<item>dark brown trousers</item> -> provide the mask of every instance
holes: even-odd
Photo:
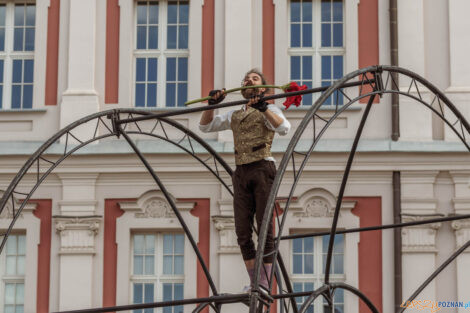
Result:
[[[253,220],[256,216],[257,230],[260,231],[266,205],[274,178],[276,173],[275,163],[271,161],[262,160],[242,165],[237,165],[233,178],[234,192],[234,206],[235,224],[237,239],[244,260],[254,259],[256,255],[256,251],[254,243],[252,239],[253,227]],[[267,235],[264,254],[270,254],[264,258],[264,263],[272,263],[273,257],[270,253],[274,250],[274,245],[272,219],[271,217]]]

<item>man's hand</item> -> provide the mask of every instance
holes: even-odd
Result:
[[[260,111],[261,112],[266,112],[266,111],[268,107],[268,103],[265,101],[264,100],[260,101],[260,97],[261,96],[257,95],[253,97],[252,97],[247,104],[248,107],[251,107],[250,106]]]
[[[209,92],[209,96],[213,97],[207,101],[209,105],[214,105],[219,103],[223,101],[224,100],[226,95],[225,93],[225,89],[221,89],[223,90],[212,90]]]

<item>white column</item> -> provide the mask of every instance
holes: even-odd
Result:
[[[58,174],[62,182],[62,200],[58,202],[61,214],[75,216],[91,215],[95,214],[95,210],[97,203],[95,195],[95,185],[98,174],[74,173],[67,174],[65,173]]]
[[[470,98],[470,62],[468,62],[468,44],[470,41],[470,21],[467,16],[470,9],[470,2],[465,0],[453,0],[448,2],[449,10],[449,43],[450,47],[449,51],[450,57],[450,85],[446,92],[446,94],[459,111],[464,115],[467,120],[470,118],[470,109],[468,105]],[[458,140],[454,133],[446,125],[445,130],[445,140]]]
[[[94,238],[99,229],[100,218],[70,218],[63,216],[56,218],[56,229],[60,236],[59,286],[60,293],[59,298],[59,310],[66,310],[90,308],[92,307],[94,293],[93,292],[93,257],[95,253],[95,245]]]
[[[424,0],[416,0],[412,1],[404,0],[398,0],[397,12],[398,16],[398,40],[399,66],[409,69],[421,75],[425,76],[425,58],[426,52],[425,48],[424,11]],[[424,106],[416,101],[405,97],[400,97],[400,139],[404,141],[417,140],[432,140],[432,112]],[[407,92],[411,81],[400,76],[399,86],[402,91]]]
[[[219,259],[218,257],[219,276],[218,287],[221,293],[240,293],[243,287],[250,284],[249,277],[246,270],[237,241],[235,230],[234,216],[213,216],[212,218],[215,226],[219,233],[219,238],[220,238],[218,251]],[[226,309],[228,313],[236,313],[246,311],[246,307],[242,304],[235,304],[224,307],[224,313]]]
[[[456,262],[457,272],[456,279],[457,277],[457,297],[456,297],[459,301],[463,301],[467,302],[470,296],[470,280],[467,278],[470,277],[470,250],[468,247],[464,252],[459,255],[455,261]],[[452,227],[455,231],[456,241],[456,249],[461,248],[463,244],[464,244],[470,240],[470,222],[467,220],[460,220],[452,222]],[[468,312],[468,309],[462,308],[458,308],[458,312],[461,313]],[[470,211],[468,209],[467,215]]]
[[[99,101],[95,85],[96,65],[96,9],[97,3],[93,0],[69,0],[68,20],[67,53],[68,57],[67,70],[67,87],[62,96],[60,119],[60,126],[61,128],[82,117],[99,111]],[[74,131],[74,135],[80,138],[80,136],[89,136],[94,130],[89,127],[85,127]]]

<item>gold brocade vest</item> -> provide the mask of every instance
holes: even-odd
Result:
[[[246,110],[238,110],[233,113],[231,119],[231,128],[233,132],[235,151],[235,157],[236,165],[246,164],[261,160],[271,156],[271,147],[274,136],[274,132],[266,127],[265,122],[265,118],[263,114],[257,110],[250,107]]]

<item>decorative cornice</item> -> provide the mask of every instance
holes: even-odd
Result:
[[[457,248],[459,248],[470,240],[470,221],[466,220],[456,220],[451,223],[452,228],[454,229]],[[470,249],[466,249],[463,253],[470,253]]]
[[[56,229],[60,236],[60,254],[94,254],[94,236],[98,233],[102,219],[102,216],[92,216],[88,217],[86,216],[82,217],[78,216],[71,217],[67,216],[54,216]]]
[[[219,231],[220,243],[219,249],[219,253],[227,254],[238,253],[240,252],[237,241],[235,230],[235,221],[233,216],[223,216],[217,215],[219,216],[212,216],[212,220],[214,224],[216,229]]]
[[[436,212],[437,208],[437,199],[431,198],[409,198],[403,197],[401,200],[402,211],[407,213],[416,214],[432,214]]]
[[[13,217],[13,213],[12,208],[13,206],[10,197],[10,201],[8,201],[3,209],[0,214],[0,220],[3,219],[12,219]],[[26,203],[22,210],[21,215],[20,213],[19,218],[24,218],[24,214],[27,213],[31,213],[37,208],[37,204],[35,203]],[[16,211],[22,204],[22,201],[15,198],[13,199],[14,203],[14,207]],[[0,197],[3,196],[3,193],[0,193]]]
[[[436,243],[436,237],[437,231],[440,227],[442,223],[433,223],[431,224],[427,224],[416,226],[402,228],[401,235],[402,233],[402,251],[405,253],[428,252],[437,252]],[[422,221],[428,219],[437,217],[441,217],[440,215],[432,216],[427,215],[427,216],[402,216],[402,222]]]

